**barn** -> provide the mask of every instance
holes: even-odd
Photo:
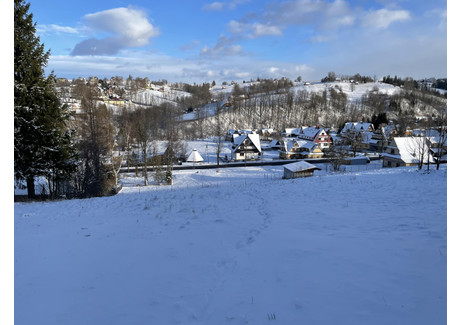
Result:
[[[282,166],[284,167],[284,174],[283,178],[286,179],[290,179],[313,176],[314,170],[321,170],[321,169],[310,163],[303,161],[293,163]]]

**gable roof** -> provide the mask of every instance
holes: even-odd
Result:
[[[285,150],[283,151],[290,152],[295,146],[299,147],[306,141],[298,140],[293,140],[291,141],[285,141],[281,144],[281,148]]]
[[[430,163],[434,161],[429,151],[428,144],[423,142],[423,141],[427,142],[426,138],[420,137],[395,137],[394,140],[399,151],[400,157],[405,163],[418,163],[423,154],[423,163],[427,163],[429,158]]]
[[[357,132],[361,132],[366,131],[370,128],[373,129],[373,127],[372,123],[366,122],[347,122],[344,126],[340,133],[343,134],[348,131]]]
[[[235,146],[234,147],[232,150],[233,152],[237,152],[236,151],[246,138],[248,138],[256,148],[259,152],[262,152],[260,141],[259,134],[244,134],[234,139]]]
[[[282,166],[292,172],[298,172],[306,170],[312,170],[310,169],[317,170],[321,170],[321,169],[314,165],[305,161],[299,161],[297,162],[285,165]]]
[[[302,148],[306,148],[307,149],[311,152],[312,151],[317,147],[319,146],[314,142],[312,141],[304,141],[301,145]]]
[[[308,127],[302,128],[302,135],[309,138],[314,139],[323,128],[316,127],[312,126],[313,127]]]
[[[285,150],[283,151],[289,152],[295,147],[308,149],[308,151],[312,151],[317,145],[316,143],[312,141],[302,140],[293,140],[291,141],[287,141],[282,144],[281,148]]]
[[[275,139],[271,141],[269,145],[269,147],[281,147],[283,143],[281,140],[280,140]]]

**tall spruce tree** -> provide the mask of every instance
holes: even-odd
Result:
[[[66,105],[62,105],[57,95],[55,84],[55,76],[51,74],[45,78],[44,68],[47,64],[50,52],[44,50],[44,44],[40,43],[40,38],[35,35],[37,25],[33,21],[33,15],[29,11],[30,4],[26,3],[22,0],[15,0],[14,7],[14,152],[15,178],[26,180],[29,198],[35,198],[34,178],[38,176],[44,176],[54,183],[53,187],[72,173],[76,166],[76,157],[71,134],[67,127],[67,122],[70,116]]]

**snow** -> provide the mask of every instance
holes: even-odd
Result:
[[[197,150],[195,148],[190,154],[188,158],[187,157],[187,162],[202,162],[204,160]]]
[[[309,85],[305,85],[297,86],[293,87],[294,92],[303,91],[307,90],[309,92],[316,93],[320,93],[328,89],[333,88],[336,90],[342,89],[342,90],[347,96],[349,102],[353,103],[361,100],[362,96],[377,88],[379,92],[385,94],[389,95],[393,95],[401,92],[401,88],[399,87],[384,83],[378,82],[374,82],[355,84],[349,82],[343,81],[334,81],[336,82],[313,83]]]
[[[395,137],[394,140],[399,150],[400,155],[402,160],[406,163],[418,163],[422,158],[424,163],[427,163],[429,158],[430,163],[434,163],[434,160],[429,152],[426,138],[422,137]]]
[[[236,151],[240,146],[247,137],[256,148],[258,152],[261,152],[262,151],[261,147],[259,134],[252,134],[246,133],[244,134],[239,136],[235,138],[234,139],[234,146],[233,152],[237,152]]]
[[[298,162],[292,163],[284,165],[284,168],[286,168],[290,171],[293,172],[297,172],[315,168],[317,168],[316,166],[310,163],[304,161],[300,161]]]
[[[325,83],[318,82],[305,85],[302,83],[297,83],[289,90],[295,94],[301,91],[307,91],[311,93],[321,93],[325,90],[332,88],[338,91],[340,88],[346,94],[349,102],[354,103],[361,100],[362,96],[369,93],[369,92],[377,89],[381,93],[389,95],[393,95],[401,92],[401,88],[396,86],[380,82],[373,82],[356,84],[345,81],[337,81],[333,82],[323,82]],[[211,87],[211,93],[215,96],[224,95],[229,97],[232,93],[234,85],[230,85],[223,88],[220,86]],[[251,83],[246,83],[238,85],[242,88],[248,88]]]
[[[53,202],[19,203],[14,204],[15,242],[15,324],[270,324],[276,321],[283,324],[446,324],[447,266],[447,165],[426,174],[412,167],[380,169],[381,162],[373,162],[364,166],[346,166],[347,172],[332,175],[324,164],[313,177],[282,181],[283,166],[256,167],[174,171],[174,185],[137,187],[133,175],[122,178],[125,186],[117,196]]]

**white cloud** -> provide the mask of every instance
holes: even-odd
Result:
[[[49,24],[51,25],[37,25],[37,32],[41,34],[51,33],[62,34],[80,34],[80,31],[76,28],[71,27],[67,26],[62,26],[54,24]]]
[[[294,67],[295,71],[299,73],[305,73],[312,72],[313,70],[312,68],[305,64],[301,64],[303,65],[298,65]]]
[[[240,45],[230,45],[222,46],[219,44],[217,44],[213,47],[209,47],[205,45],[200,51],[200,54],[203,55],[215,58],[220,57],[234,55],[240,54],[242,51],[242,46]]]
[[[119,55],[107,56],[79,56],[51,55],[49,61],[47,72],[54,70],[57,77],[74,78],[95,75],[101,78],[117,75],[126,77],[130,75],[150,78],[152,80],[165,79],[178,82],[210,82],[214,80],[218,82],[235,80],[236,81],[247,80],[259,77],[280,78],[284,76],[293,79],[301,74],[303,78],[313,78],[312,74],[316,71],[304,64],[299,64],[277,61],[266,61],[246,55],[242,56],[238,55],[234,56],[217,57],[212,60],[200,60],[200,58],[188,59],[181,59],[166,55],[142,51],[122,50]]]
[[[244,54],[242,46],[237,44],[234,44],[235,40],[227,37],[221,34],[217,43],[212,47],[208,47],[206,44],[200,51],[200,55],[209,57],[213,58],[217,58],[226,56],[239,55]]]
[[[283,32],[282,31],[283,28],[280,26],[258,23],[260,22],[255,22],[251,24],[249,23],[245,23],[232,20],[228,24],[228,29],[230,33],[237,35],[241,35],[251,39],[257,38],[265,36],[282,36]]]
[[[441,9],[435,9],[428,11],[424,14],[425,17],[429,19],[433,19],[437,21],[437,27],[442,30],[448,29],[447,28],[447,11],[446,7]]]
[[[354,25],[356,19],[354,13],[347,2],[343,0],[336,0],[332,2],[321,0],[292,0],[279,3],[272,3],[265,8],[264,12],[244,17],[240,21],[233,20],[228,23],[228,31],[236,36],[245,37],[251,39],[267,36],[283,36],[283,31],[289,26],[311,26],[315,30],[338,30],[346,26],[350,26]],[[324,36],[318,36],[315,41],[325,41]]]
[[[224,9],[225,4],[222,2],[212,2],[214,3],[206,4],[203,8],[203,10],[208,11],[220,11]]]
[[[231,20],[228,24],[228,29],[230,33],[237,34],[247,33],[249,28],[248,25],[248,24],[240,22],[233,20]]]
[[[320,43],[329,42],[337,38],[335,35],[325,35],[317,34],[310,38],[312,39],[308,40],[313,43]]]
[[[343,0],[336,0],[332,2],[321,0],[293,0],[284,2],[279,5],[270,7],[263,15],[263,21],[269,21],[277,25],[313,26],[322,29],[334,29],[354,24],[355,16],[348,3]]]
[[[233,1],[220,2],[218,1],[207,4],[202,7],[203,10],[208,11],[215,11],[232,10],[236,9],[240,4],[242,4],[252,1],[250,0],[231,0]]]
[[[195,49],[200,45],[200,41],[198,40],[192,40],[192,41],[180,47],[180,50],[185,51],[190,51]]]
[[[130,8],[117,8],[86,15],[83,17],[88,29],[96,34],[99,32],[108,33],[112,35],[101,39],[91,38],[76,45],[71,55],[97,55],[114,54],[118,53],[121,49],[131,47],[140,47],[148,44],[151,38],[159,35],[159,29],[151,24],[147,18],[146,14],[141,10]]]
[[[251,27],[252,27],[253,32],[251,36],[253,38],[264,36],[280,36],[282,35],[282,31],[281,27],[277,26],[273,26],[265,24],[258,23],[254,23]]]
[[[411,19],[410,13],[405,10],[397,10],[379,9],[379,10],[368,12],[364,17],[362,22],[363,26],[367,27],[371,27],[379,29],[385,29],[391,24],[395,22],[400,22],[407,21]]]

